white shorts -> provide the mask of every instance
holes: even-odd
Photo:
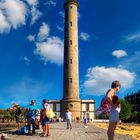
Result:
[[[112,108],[111,113],[109,116],[109,122],[119,122],[119,121],[120,107],[119,109],[119,107],[117,108]]]

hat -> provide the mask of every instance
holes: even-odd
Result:
[[[12,106],[15,107],[20,105],[16,103],[13,103]]]
[[[9,139],[11,138],[7,136],[7,134],[2,133],[1,138],[1,140],[4,140]]]

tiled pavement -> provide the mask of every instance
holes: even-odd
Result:
[[[73,129],[71,130],[67,130],[66,127],[66,123],[64,122],[62,123],[54,123],[50,124],[51,128],[50,132],[51,136],[47,137],[40,137],[39,135],[41,132],[41,130],[39,130],[37,131],[38,135],[34,136],[19,135],[9,134],[7,135],[13,140],[107,140],[106,130],[99,128],[98,128],[94,126],[88,126],[88,128],[86,128],[80,123],[73,123]],[[115,136],[115,140],[134,140],[131,137],[127,136],[120,135],[116,134]],[[13,129],[12,131],[14,131]]]

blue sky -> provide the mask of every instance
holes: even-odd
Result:
[[[63,42],[64,38],[63,34],[64,20],[63,0],[57,0],[1,0],[0,3],[0,108],[9,108],[13,102],[18,102],[21,106],[25,106],[29,104],[31,99],[35,99],[37,101],[37,105],[40,106],[42,98],[51,99],[62,99],[63,75]],[[119,0],[115,1],[109,0],[108,1],[102,0],[79,0],[78,18],[79,48],[79,77],[80,97],[83,99],[95,99],[98,106],[102,97],[110,86],[111,82],[118,79],[121,83],[122,87],[118,95],[122,98],[128,93],[139,90],[140,84],[140,64],[139,60],[140,56],[140,8],[139,10],[140,0]]]

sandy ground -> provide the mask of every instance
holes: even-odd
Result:
[[[118,124],[115,132],[119,134],[128,135],[137,140],[140,140],[140,124],[131,124],[121,123],[119,124]],[[88,125],[93,125],[97,127],[102,128],[107,130],[108,126],[108,123],[98,123],[94,122],[96,123],[91,123]]]

